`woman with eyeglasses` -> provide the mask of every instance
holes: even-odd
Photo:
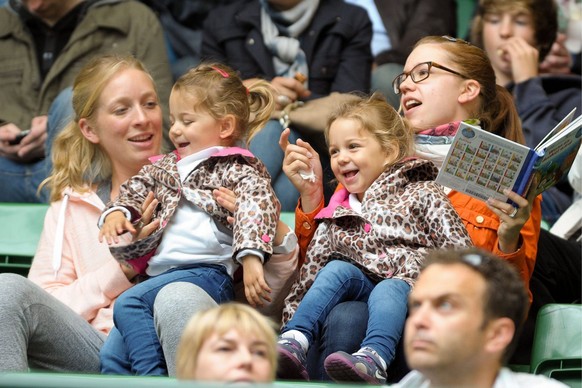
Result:
[[[401,111],[416,133],[416,156],[433,161],[440,168],[461,120],[478,120],[483,129],[523,144],[524,139],[520,122],[512,97],[506,89],[496,84],[494,71],[485,52],[477,47],[453,38],[432,36],[421,39],[408,57],[402,74],[395,78],[393,83],[394,91],[401,96]],[[525,286],[529,289],[529,281],[535,265],[538,238],[540,231],[541,211],[540,198],[524,198],[511,191],[505,194],[518,205],[517,210],[507,203],[492,199],[485,202],[451,190],[447,194],[463,221],[475,245],[491,252],[510,262],[518,269]],[[321,187],[321,170],[316,153],[308,143],[298,140],[296,144],[289,144],[286,130],[281,137],[280,144],[285,151],[284,171],[302,194],[296,212],[296,233],[299,238],[303,256],[316,227],[315,216],[323,206],[323,197]],[[364,335],[361,328],[367,317],[365,305],[360,302],[347,302],[337,306],[330,315],[320,337],[321,355],[311,355],[310,373],[313,379],[327,378],[321,369],[321,361],[331,353],[340,350],[350,352],[359,349],[359,341]],[[317,178],[314,182],[302,179],[300,171],[313,170]],[[400,370],[388,370],[389,379],[396,379],[402,374]],[[397,360],[396,367],[403,366]]]

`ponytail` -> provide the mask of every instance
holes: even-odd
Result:
[[[259,80],[251,85],[248,89],[249,91],[249,100],[251,115],[248,126],[246,141],[247,146],[255,135],[263,128],[270,119],[275,106],[274,96],[271,85],[267,81]]]
[[[509,91],[504,86],[496,85],[496,98],[486,103],[487,108],[481,113],[480,117],[483,127],[487,130],[498,135],[521,144],[525,144],[525,138],[523,132],[520,118],[515,105],[513,97]]]

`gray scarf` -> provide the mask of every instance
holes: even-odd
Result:
[[[273,55],[273,63],[277,75],[285,77],[294,77],[295,73],[299,72],[308,77],[308,68],[305,54],[301,48],[297,37],[309,26],[316,11],[319,5],[319,0],[304,0],[291,9],[284,11],[279,11],[275,10],[268,4],[268,0],[260,0],[261,6],[261,22],[263,39],[267,47]]]

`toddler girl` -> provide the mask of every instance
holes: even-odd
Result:
[[[351,355],[344,352],[333,353],[326,358],[324,365],[329,376],[336,381],[360,381],[382,384],[386,382],[386,368],[394,358],[395,350],[402,333],[407,311],[407,296],[418,274],[426,253],[431,249],[472,246],[471,241],[462,222],[440,186],[433,181],[438,171],[432,162],[411,158],[414,152],[413,133],[394,109],[378,94],[346,104],[330,117],[325,135],[330,154],[333,173],[343,187],[334,194],[328,206],[317,214],[319,225],[307,251],[306,262],[286,301],[283,319],[287,321],[278,342],[280,361],[278,377],[283,378],[309,378],[305,367],[307,350],[314,340],[320,337],[323,324],[332,308],[343,301],[354,300],[367,302],[369,310],[367,332],[359,351]]]
[[[269,299],[270,288],[264,280],[263,264],[273,252],[273,246],[279,214],[279,204],[272,190],[268,173],[261,162],[245,149],[234,147],[243,140],[249,140],[269,118],[274,105],[270,86],[261,80],[247,89],[237,75],[228,67],[217,64],[202,64],[179,78],[173,87],[170,98],[171,139],[177,150],[155,160],[121,186],[119,197],[107,206],[101,217],[100,238],[111,244],[118,241],[118,235],[128,231],[137,237],[130,245],[110,247],[114,257],[140,274],[148,274],[150,278],[123,293],[116,302],[114,312],[115,329],[101,351],[102,372],[116,372],[115,365],[125,347],[131,370],[138,375],[167,375],[162,350],[155,329],[151,307],[160,288],[172,282],[190,282],[202,288],[218,303],[233,300],[233,273],[242,264],[246,299],[252,306],[259,306]],[[236,199],[232,225],[228,222],[229,212],[216,201],[212,192],[221,187],[234,191]],[[281,253],[291,253],[296,242],[290,238],[282,238]],[[145,135],[133,141],[147,144],[149,137]]]

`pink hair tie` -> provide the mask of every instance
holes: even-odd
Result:
[[[229,78],[229,74],[226,71],[214,66],[211,66],[211,68],[218,72],[220,74],[225,78]]]

